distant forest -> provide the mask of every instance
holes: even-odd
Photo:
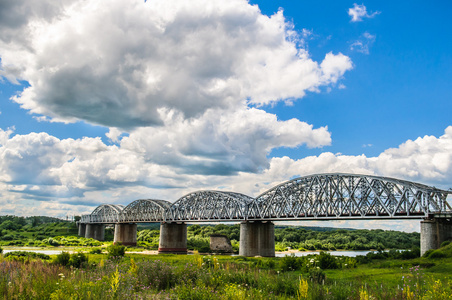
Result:
[[[275,245],[276,251],[283,251],[288,249],[311,250],[372,250],[395,249],[409,249],[419,247],[420,243],[420,234],[377,229],[373,230],[353,229],[340,229],[324,227],[275,226]],[[24,217],[10,216],[0,216],[0,245],[29,246],[101,246],[101,242],[77,236],[76,223],[45,216]],[[197,250],[208,253],[210,245],[210,235],[215,234],[221,234],[226,236],[231,240],[234,250],[238,251],[240,236],[240,224],[230,225],[223,224],[215,225],[196,225],[188,225],[188,238],[187,242],[189,250]],[[138,245],[148,249],[157,249],[159,241],[159,224],[139,224],[137,237]],[[106,241],[113,241],[113,228],[109,227],[106,231],[105,236]]]
[[[372,230],[362,230],[313,227],[275,226],[275,245],[276,251],[284,251],[289,249],[310,250],[372,250],[395,249],[412,249],[420,246],[420,233],[408,233],[396,231],[390,231],[378,229]],[[240,236],[240,224],[230,225],[221,224],[219,225],[192,225],[188,227],[188,245],[189,249],[208,250],[211,234],[220,234],[225,235],[230,239],[234,249],[238,251]],[[138,234],[138,241],[144,245],[155,250],[158,246],[159,230],[156,228],[141,230]]]

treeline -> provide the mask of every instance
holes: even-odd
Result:
[[[373,230],[362,230],[340,229],[315,227],[275,226],[275,251],[284,251],[288,249],[311,250],[372,250],[395,249],[411,249],[420,245],[420,234],[377,229]],[[75,223],[49,217],[32,217],[0,216],[0,245],[33,246],[54,246],[63,245],[67,246],[88,245],[97,246],[98,242],[91,239],[77,238],[77,228]],[[210,235],[219,234],[227,236],[230,240],[234,250],[238,252],[240,237],[240,224],[230,225],[223,224],[215,225],[196,225],[188,226],[187,246],[189,250],[196,250],[207,253],[210,249]],[[139,225],[139,229],[146,228],[138,231],[137,237],[138,245],[150,249],[158,249],[160,232],[158,224]],[[113,228],[107,228],[105,234],[105,241],[113,241]]]
[[[77,228],[75,223],[62,220],[55,218],[43,216],[24,217],[12,216],[8,215],[6,216],[0,216],[0,245],[29,246],[39,246],[52,245],[52,238],[58,236],[66,236],[77,235]]]
[[[395,249],[410,249],[420,246],[420,233],[409,233],[377,229],[373,230],[363,230],[312,228],[291,227],[275,227],[275,247],[277,251],[284,251],[288,249],[311,250],[372,250]],[[205,252],[209,251],[210,239],[211,234],[221,234],[226,236],[230,239],[234,250],[238,250],[240,237],[240,224],[232,225],[219,224],[214,226],[204,225],[194,225],[188,226],[188,236],[187,245],[189,249]],[[138,232],[138,244],[151,249],[157,249],[159,240],[159,230],[154,229],[152,230],[142,230]]]
[[[409,249],[420,246],[420,233],[408,233],[396,231],[391,231],[378,229],[372,230],[354,230],[338,229],[330,231],[316,231],[303,228],[289,227],[284,228],[275,228],[275,241],[280,248],[285,248],[290,247],[295,249],[306,250],[369,250],[373,249],[377,250],[390,249]]]

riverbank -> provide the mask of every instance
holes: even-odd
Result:
[[[64,251],[72,254],[80,251],[84,252],[88,252],[92,248],[80,247],[48,247],[44,248],[38,247],[19,247],[7,246],[3,248],[3,253],[6,253],[14,251],[25,251],[41,253],[49,255],[57,255]],[[287,255],[290,256],[292,255],[298,257],[318,254],[323,250],[309,251],[300,251],[295,249],[293,250],[283,251],[279,251],[275,252],[275,257],[283,257]],[[365,255],[370,252],[372,252],[375,250],[363,250],[357,251],[339,250],[334,251],[323,251],[328,253],[334,256],[340,256],[355,257],[359,255]],[[158,255],[158,250],[133,249],[125,253],[131,254]],[[192,255],[198,252],[188,251],[187,255]],[[211,255],[208,253],[201,253],[204,255]],[[237,254],[232,254],[231,256],[237,256]]]

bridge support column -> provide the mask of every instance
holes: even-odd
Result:
[[[432,249],[436,249],[440,248],[441,243],[448,240],[452,240],[452,220],[449,218],[437,218],[435,219],[427,219],[421,222],[421,256],[427,251]]]
[[[160,228],[160,233],[159,246],[158,253],[187,253],[187,225],[184,223],[161,223]]]
[[[86,224],[85,237],[88,238],[92,238],[99,241],[104,241],[105,233],[105,225],[101,224]]]
[[[114,237],[114,244],[119,243],[126,246],[136,246],[137,244],[137,224],[115,224]]]
[[[86,231],[86,224],[84,223],[78,223],[80,222],[77,223],[78,227],[78,236],[85,237]]]
[[[252,222],[247,222],[242,222],[240,225],[240,242],[239,255],[243,256],[252,257],[256,256],[269,257],[275,257],[275,247],[274,228],[274,224],[271,222],[256,221]]]

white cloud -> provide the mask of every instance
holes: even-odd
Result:
[[[367,32],[365,32],[361,37],[360,39],[354,42],[350,45],[350,49],[353,50],[360,52],[368,55],[370,53],[369,50],[371,46],[372,46],[376,39],[376,36],[371,34]]]
[[[349,8],[348,13],[348,14],[351,18],[351,22],[359,22],[363,20],[363,18],[372,18],[376,15],[381,13],[378,11],[374,12],[369,15],[367,11],[367,8],[363,5],[359,5],[355,3],[353,8]]]
[[[261,14],[258,7],[251,5],[245,0],[222,1],[218,0],[208,1],[157,0],[145,2],[141,0],[128,1],[113,0],[107,5],[101,0],[84,1],[74,0],[56,4],[52,1],[40,0],[31,7],[26,1],[19,0],[2,3],[2,26],[0,30],[1,75],[13,82],[24,80],[30,84],[21,94],[13,98],[23,108],[56,121],[71,122],[81,120],[110,127],[129,129],[144,126],[163,125],[158,110],[167,109],[183,114],[184,118],[197,118],[210,109],[237,110],[245,101],[256,106],[303,97],[306,91],[317,91],[319,86],[335,84],[346,71],[352,68],[351,60],[346,55],[329,53],[320,64],[311,59],[305,50],[297,48],[299,38],[285,19],[282,10],[270,17]]]
[[[287,146],[294,146],[291,141],[298,131],[308,132],[305,138],[307,144],[312,132],[306,125],[296,120],[284,121],[276,131],[260,130],[262,126],[271,127],[281,121],[261,111],[260,119],[247,120],[246,116],[237,116],[231,124],[243,119],[243,124],[236,124],[227,130],[228,136],[216,136],[216,123],[199,124],[186,122],[182,125],[170,125],[173,135],[166,138],[156,132],[138,131],[122,139],[119,145],[106,146],[99,138],[68,139],[60,140],[45,133],[35,133],[11,136],[11,132],[0,131],[3,140],[0,149],[0,202],[3,214],[13,208],[16,214],[27,214],[31,205],[35,214],[43,213],[60,216],[62,211],[69,213],[87,213],[96,205],[103,203],[116,203],[127,204],[134,200],[145,197],[174,201],[185,194],[202,189],[219,189],[239,192],[255,196],[280,183],[294,177],[320,173],[340,172],[378,175],[399,178],[436,186],[445,189],[449,188],[452,181],[452,126],[447,128],[441,137],[427,136],[407,141],[396,148],[388,149],[376,157],[356,156],[328,153],[296,160],[286,157],[275,157],[265,162],[248,157],[246,153],[262,153],[271,146],[272,135],[277,135]],[[263,150],[249,150],[232,136],[241,133],[244,140],[256,137],[248,146]],[[173,143],[183,135],[193,135],[193,140],[188,139],[182,144]],[[261,166],[258,172],[239,171],[241,166],[244,170],[254,165]],[[236,172],[223,176],[221,168],[229,168]],[[268,143],[262,135],[262,131],[270,137]],[[209,133],[196,135],[199,130]],[[325,142],[330,137],[326,133]],[[186,160],[186,165],[178,161]],[[320,141],[309,141],[314,144]]]
[[[109,138],[109,140],[115,143],[117,143],[119,140],[120,135],[121,137],[122,132],[118,129],[114,127],[113,128],[109,128],[109,132],[105,135]]]
[[[209,110],[200,118],[193,120],[184,120],[180,114],[171,111],[161,110],[161,117],[164,121],[164,128],[141,128],[131,133],[129,137],[122,138],[121,147],[137,152],[142,152],[145,159],[159,163],[182,168],[192,173],[215,174],[231,174],[238,171],[255,172],[268,166],[267,156],[273,148],[282,147],[296,147],[304,144],[309,147],[322,147],[331,143],[331,138],[326,126],[314,130],[311,125],[295,119],[284,121],[279,121],[276,116],[257,109],[241,109],[231,112],[224,112],[220,110]]]

